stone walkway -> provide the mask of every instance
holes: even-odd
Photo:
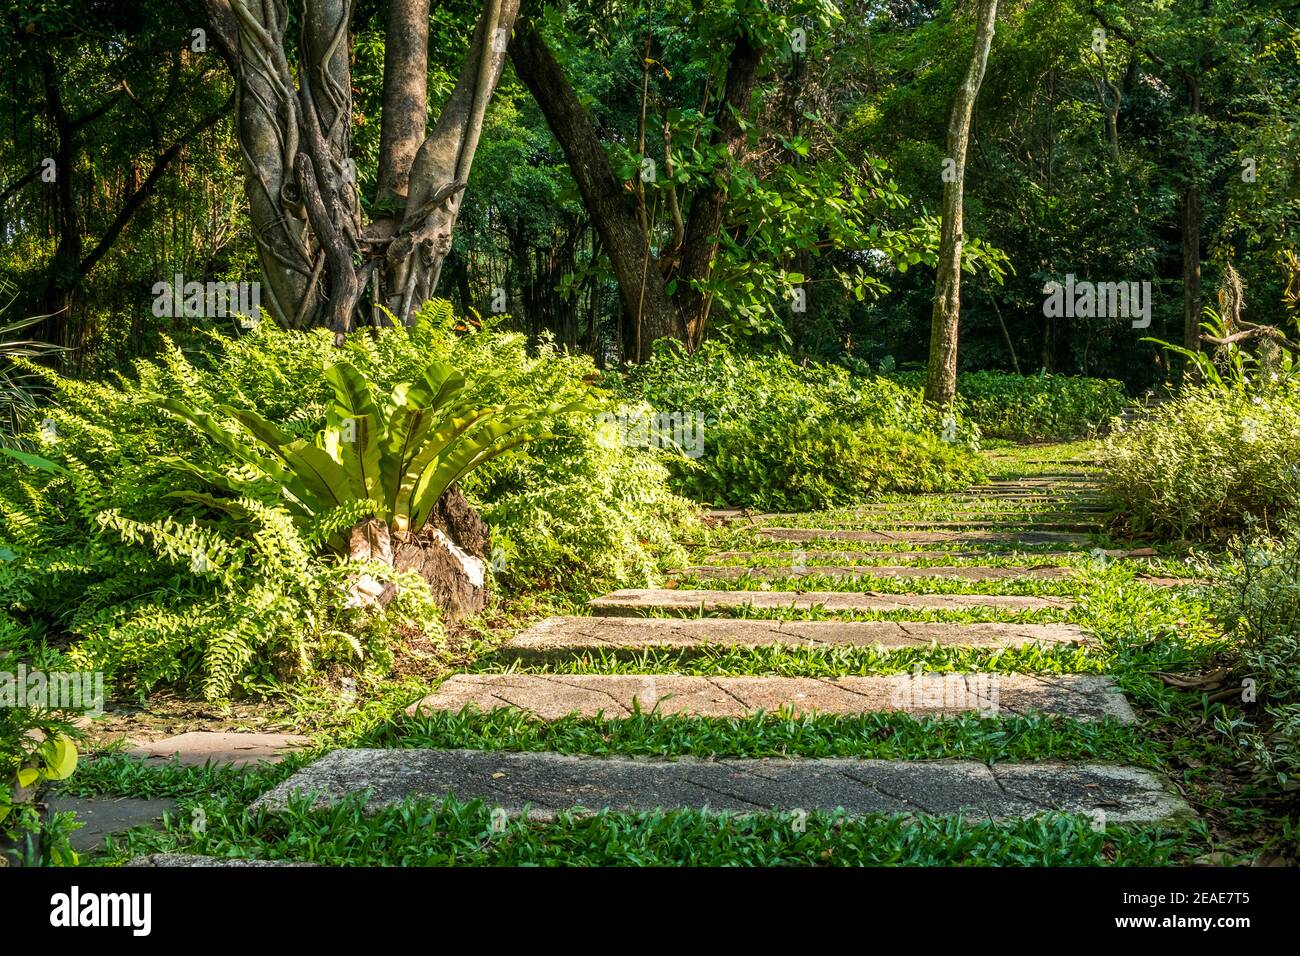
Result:
[[[244,768],[266,763],[275,763],[296,750],[309,745],[309,739],[299,734],[192,731],[151,742],[141,743],[125,751],[127,755],[140,758],[148,765],[204,766]],[[140,826],[159,827],[165,813],[178,813],[178,803],[171,799],[142,799],[119,797],[78,797],[56,794],[49,799],[51,812],[73,813],[81,826],[72,832],[69,842],[77,853],[88,853],[101,849],[110,836]],[[156,865],[192,865],[168,859]],[[135,865],[154,865],[135,861]]]
[[[591,615],[549,618],[517,635],[502,651],[499,671],[455,675],[408,709],[411,715],[513,709],[545,722],[577,715],[617,720],[674,714],[721,721],[767,713],[854,716],[891,712],[923,717],[979,716],[993,720],[1037,714],[1059,721],[1135,723],[1137,718],[1121,691],[1104,675],[1048,673],[920,673],[824,676],[626,673],[648,654],[698,655],[875,648],[887,653],[920,648],[994,651],[1088,647],[1091,637],[1068,618],[1077,603],[1080,568],[1028,565],[1026,557],[1131,559],[1140,574],[1147,553],[1096,549],[1103,513],[1097,504],[1088,467],[1074,462],[946,496],[927,496],[816,515],[759,515],[735,509],[716,511],[712,519],[749,536],[673,576],[677,587],[617,591],[590,601]],[[1184,801],[1148,770],[1122,766],[1044,762],[992,764],[957,761],[810,759],[628,759],[527,752],[444,750],[338,750],[299,771],[256,804],[278,810],[292,794],[315,795],[323,804],[364,791],[375,807],[413,796],[478,798],[509,813],[547,819],[568,808],[635,810],[688,808],[735,811],[956,814],[997,819],[1032,816],[1055,810],[1104,816],[1105,823],[1169,821],[1191,813]],[[843,590],[799,591],[801,577],[842,580]],[[979,593],[982,589],[1037,589],[1037,594]],[[1181,579],[1149,577],[1149,584],[1179,584]]]
[[[633,811],[697,808],[745,813],[837,807],[849,814],[961,814],[973,818],[1006,819],[1056,811],[1084,814],[1113,823],[1145,823],[1185,816],[1188,808],[1149,771],[1103,765],[1045,763],[988,765],[967,761],[799,760],[760,759],[651,761],[508,752],[349,749],[335,751],[259,798],[252,806],[277,811],[286,808],[291,795],[312,793],[321,808],[358,791],[357,780],[368,781],[370,807],[390,805],[411,797],[439,797],[452,792],[462,799],[480,799],[511,814],[546,820],[573,808]]]

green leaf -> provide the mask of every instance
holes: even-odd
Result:
[[[0,447],[0,452],[19,461],[28,467],[56,474],[68,474],[67,470],[58,464],[40,456],[15,449]]]

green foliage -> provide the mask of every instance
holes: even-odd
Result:
[[[35,376],[24,373],[13,366],[13,359],[46,356],[62,351],[59,347],[46,342],[24,337],[31,328],[43,320],[45,316],[34,316],[0,322],[0,435],[12,440],[34,415],[39,401],[43,397],[41,384]],[[15,286],[0,276],[0,318],[11,308],[16,296]]]
[[[812,509],[857,501],[880,493],[947,490],[968,483],[980,473],[973,451],[980,433],[958,417],[947,423],[942,413],[922,402],[920,394],[883,377],[856,375],[837,365],[797,365],[784,355],[744,356],[715,341],[688,355],[673,342],[660,341],[652,360],[629,373],[624,393],[661,411],[703,414],[705,454],[697,460],[678,458],[671,461],[675,479],[683,492],[698,500],[763,508]]]
[[[1094,435],[1112,418],[1122,412],[1128,403],[1123,384],[1115,380],[1059,375],[1022,376],[998,372],[985,371],[960,374],[958,380],[958,408],[964,417],[976,424],[983,436],[1018,441],[1068,440]],[[894,376],[898,381],[913,387],[924,387],[924,372],[905,372]]]
[[[1209,386],[1189,389],[1181,396],[1162,405],[1132,428],[1118,430],[1102,444],[1101,477],[1104,493],[1123,513],[1131,531],[1188,539],[1215,539],[1255,524],[1271,527],[1300,503],[1300,389],[1292,384],[1257,392]]]
[[[45,782],[67,779],[76,769],[78,756],[70,725],[53,713],[24,706],[13,706],[13,701],[0,708],[0,840],[14,842],[25,862],[46,862],[56,865],[76,865],[77,856],[68,843],[65,829],[57,825],[59,821],[45,821],[33,798]],[[14,673],[3,675],[12,681]],[[34,849],[39,844],[39,855]]]
[[[432,362],[415,381],[396,384],[385,402],[378,402],[373,385],[349,362],[341,361],[325,368],[323,374],[335,394],[327,409],[325,428],[311,441],[280,428],[252,410],[219,405],[217,417],[164,395],[158,404],[206,434],[234,461],[224,470],[205,469],[176,458],[171,463],[226,491],[240,493],[255,486],[276,485],[285,508],[310,531],[321,518],[357,502],[370,506],[372,516],[400,532],[421,530],[445,491],[486,462],[538,436],[537,428],[553,418],[588,408],[583,403],[490,407],[472,401],[473,388],[463,374],[442,362]],[[336,552],[347,553],[346,529],[337,529],[328,539]],[[244,510],[243,504],[219,502],[209,496],[177,493],[203,503]]]
[[[1134,827],[1098,828],[1089,817],[1053,813],[1029,820],[991,821],[984,819],[895,814],[860,817],[821,811],[802,815],[782,812],[720,813],[705,809],[640,812],[564,811],[553,820],[530,820],[526,815],[494,826],[493,809],[482,801],[415,799],[373,810],[356,796],[324,809],[313,808],[305,797],[294,797],[283,811],[250,813],[233,801],[204,800],[205,827],[199,832],[180,819],[162,833],[138,830],[123,836],[122,858],[163,851],[195,853],[216,857],[304,860],[323,866],[717,866],[990,866],[1169,865],[1184,846],[1179,834],[1167,829]]]
[[[1234,672],[1254,691],[1253,697],[1243,689],[1243,700],[1256,700],[1259,706],[1252,719],[1219,720],[1215,724],[1249,754],[1257,771],[1284,787],[1300,778],[1300,525],[1291,522],[1280,540],[1240,544],[1234,550],[1233,561],[1224,572],[1215,596],[1219,614],[1228,630],[1240,640],[1240,659]]]
[[[682,476],[685,490],[699,498],[772,510],[807,510],[855,502],[886,493],[952,490],[970,483],[981,473],[975,459],[965,450],[929,435],[864,423],[855,425],[833,420],[792,418],[776,410],[743,421],[722,421],[706,438],[716,443],[717,451]]]
[[[1191,379],[1213,390],[1246,392],[1275,390],[1280,387],[1300,380],[1300,365],[1291,351],[1273,340],[1265,339],[1256,352],[1249,351],[1239,343],[1229,339],[1233,330],[1216,310],[1207,306],[1205,310],[1206,319],[1200,325],[1203,336],[1227,342],[1210,353],[1190,349],[1154,338],[1145,339],[1184,359]]]
[[[159,684],[198,683],[209,698],[244,692],[269,692],[331,664],[386,670],[403,631],[441,632],[428,590],[412,576],[400,600],[383,611],[347,607],[344,598],[350,576],[364,570],[383,580],[397,579],[391,569],[343,563],[326,546],[376,506],[423,521],[436,487],[462,476],[504,551],[498,577],[520,587],[539,580],[566,587],[651,583],[660,558],[681,562],[671,533],[689,518],[687,503],[669,493],[661,453],[604,446],[589,416],[574,413],[575,402],[591,402],[595,370],[588,358],[561,354],[546,344],[529,357],[523,336],[486,332],[460,335],[446,303],[432,303],[415,328],[353,335],[340,352],[327,333],[287,333],[265,323],[237,340],[210,333],[207,350],[190,356],[171,344],[110,384],[74,380],[25,364],[56,388],[57,403],[46,411],[53,430],[30,429],[23,436],[37,452],[11,451],[0,480],[0,647],[26,655],[44,639],[67,647],[68,660],[144,692]],[[302,486],[270,448],[337,465],[339,481],[351,481],[349,452],[339,440],[350,416],[369,466],[415,494],[405,505],[389,505],[367,485],[329,499]],[[536,438],[536,409],[566,412],[553,422],[552,437],[493,460],[516,426]],[[450,447],[435,442],[449,418],[462,435],[491,425],[482,442]],[[404,457],[383,471],[384,456],[403,434],[415,437]],[[167,408],[205,416],[202,433]],[[472,384],[447,371],[446,366],[476,369]]]

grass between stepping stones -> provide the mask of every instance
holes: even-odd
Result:
[[[680,590],[716,590],[724,582],[726,590],[743,591],[831,591],[847,593],[873,592],[895,594],[968,594],[1034,596],[1072,596],[1077,590],[1077,585],[1068,580],[1023,578],[1007,580],[981,581],[959,580],[931,577],[916,578],[876,577],[865,568],[863,573],[846,577],[810,573],[805,575],[776,579],[744,575],[721,582],[717,579],[685,574],[674,578]]]
[[[690,649],[647,649],[625,653],[604,649],[567,658],[535,663],[513,661],[507,670],[518,673],[587,674],[678,674],[698,676],[762,676],[821,677],[905,674],[918,669],[933,672],[1050,673],[1109,673],[1114,655],[1080,647],[1026,647],[999,649],[978,649],[941,646],[907,648],[764,646],[751,648],[719,645],[705,645]],[[471,668],[471,672],[501,672],[502,664],[492,659],[484,659]]]
[[[1014,611],[988,609],[869,612],[736,608],[709,615],[797,620],[1076,623],[1094,640],[1085,647],[962,650],[958,648],[708,648],[693,654],[661,650],[634,659],[594,656],[532,669],[576,673],[661,673],[814,676],[899,673],[913,670],[1106,674],[1118,684],[1140,715],[1139,725],[1033,717],[920,719],[901,713],[851,717],[769,714],[733,720],[650,714],[625,719],[569,718],[545,724],[514,710],[405,717],[401,708],[429,691],[446,669],[389,682],[354,709],[306,698],[297,706],[324,746],[451,747],[650,757],[846,756],[897,759],[965,758],[992,762],[1057,760],[1120,763],[1154,769],[1185,795],[1204,817],[1175,831],[1145,827],[1095,834],[1091,820],[1055,817],[1006,824],[878,818],[840,823],[807,821],[811,842],[790,840],[788,817],[777,813],[731,819],[698,812],[640,815],[612,813],[540,824],[511,823],[504,834],[492,836],[488,807],[420,801],[364,817],[353,807],[310,812],[301,806],[279,817],[249,813],[245,806],[322,750],[294,756],[280,766],[243,771],[146,765],[121,755],[86,762],[65,791],[84,795],[169,796],[181,802],[163,832],[131,831],[91,862],[110,863],[155,850],[358,864],[655,863],[877,863],[1186,864],[1213,850],[1213,862],[1239,862],[1274,837],[1284,810],[1253,789],[1229,736],[1217,731],[1238,708],[1166,686],[1159,673],[1205,672],[1225,659],[1199,589],[1162,589],[1143,584],[1135,575],[1202,576],[1171,547],[1149,560],[1098,561],[1091,546],[948,541],[932,544],[838,541],[807,545],[763,538],[740,526],[710,529],[689,545],[693,563],[781,567],[796,550],[835,552],[827,564],[1066,566],[1079,570],[1073,579],[1014,583],[914,578],[830,578],[737,583],[701,579],[690,586],[712,590],[916,593],[978,593],[1075,598],[1072,610]],[[492,653],[514,630],[499,614],[494,628],[459,651],[452,665],[470,671],[502,669]],[[542,605],[518,600],[507,609],[523,627],[542,613],[580,613],[588,595],[547,594]],[[934,520],[984,507],[967,501],[919,498],[892,513]],[[1074,470],[1049,461],[1027,469],[1020,460],[1043,449],[1012,449],[1007,454],[1007,476]],[[1018,513],[1024,502],[997,501],[988,513]],[[754,552],[755,558],[708,559],[723,550]],[[1064,504],[1044,502],[1030,510],[1069,511]],[[199,810],[207,829],[193,832]]]
[[[917,718],[903,713],[870,713],[851,716],[773,713],[736,718],[711,718],[672,714],[639,713],[623,718],[569,716],[555,721],[539,721],[514,708],[483,712],[470,708],[459,712],[404,718],[364,743],[376,747],[534,751],[611,756],[744,758],[749,757],[839,757],[907,760],[926,759],[966,759],[994,762],[1041,760],[1120,762],[1156,768],[1160,757],[1132,726],[1112,720],[1078,722],[1043,716],[986,718],[968,714],[949,718]]]
[[[810,571],[822,566],[863,568],[869,574],[872,567],[904,565],[917,568],[979,567],[1002,568],[1066,568],[1076,575],[1103,567],[1089,551],[1005,552],[973,553],[966,549],[923,550],[918,548],[896,549],[894,554],[884,550],[854,552],[831,549],[804,550],[798,557],[799,563]],[[774,568],[792,569],[798,552],[787,547],[783,549],[767,549],[744,555],[703,555],[692,566]],[[1168,559],[1151,559],[1138,562],[1117,559],[1114,563],[1117,570],[1139,577],[1143,575],[1196,578],[1202,572],[1183,561]],[[895,554],[907,555],[904,561]]]
[[[1090,818],[1051,813],[1037,819],[994,823],[953,818],[917,818],[895,815],[851,819],[832,813],[721,814],[692,810],[632,814],[608,811],[587,815],[565,813],[549,823],[514,819],[495,827],[490,807],[478,801],[415,800],[367,814],[356,799],[322,810],[309,809],[306,800],[295,800],[284,812],[250,814],[231,804],[209,806],[201,832],[177,823],[160,832],[133,830],[114,849],[115,860],[155,852],[184,852],[212,856],[300,861],[339,866],[483,866],[834,865],[1091,865],[1156,866],[1174,864],[1197,852],[1197,825],[1182,831],[1145,827],[1095,829]]]

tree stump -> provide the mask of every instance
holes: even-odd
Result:
[[[453,487],[444,494],[425,526],[415,532],[394,532],[382,522],[372,519],[358,523],[350,533],[350,559],[359,561],[374,560],[403,571],[414,571],[424,578],[447,623],[454,623],[481,612],[486,603],[486,566],[491,544],[489,529],[458,488]],[[363,573],[354,578],[349,589],[348,606],[387,605],[397,593],[396,586]]]

